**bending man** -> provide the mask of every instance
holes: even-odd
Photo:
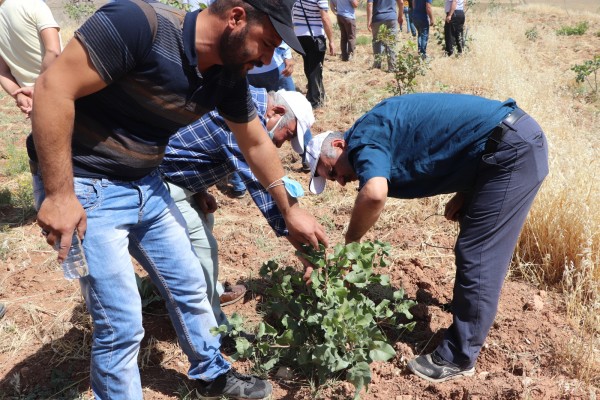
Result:
[[[457,270],[452,304],[453,322],[435,351],[412,359],[407,366],[414,373],[427,381],[437,382],[474,374],[476,360],[496,314],[501,288],[520,232],[535,196],[548,171],[547,142],[540,126],[511,99],[501,102],[468,95],[444,94],[415,94],[386,99],[364,115],[343,135],[339,132],[319,134],[306,146],[313,171],[309,189],[314,193],[323,192],[327,180],[333,180],[342,185],[359,180],[359,190],[345,237],[347,242],[359,241],[377,220],[388,198],[417,198],[456,192],[445,208],[446,218],[460,221],[460,232],[455,248]]]

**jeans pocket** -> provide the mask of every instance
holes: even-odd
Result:
[[[74,178],[74,190],[76,195],[84,210],[88,211],[92,210],[100,205],[102,189],[100,180],[96,179],[82,178]]]

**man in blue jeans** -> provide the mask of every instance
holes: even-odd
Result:
[[[247,185],[253,199],[277,235],[289,237],[284,218],[268,192],[260,183],[252,172],[233,135],[225,121],[217,112],[213,111],[187,127],[180,130],[170,140],[160,169],[167,184],[170,193],[185,219],[192,245],[203,269],[207,285],[207,295],[212,307],[218,325],[227,324],[227,319],[222,310],[224,295],[230,301],[242,298],[246,290],[245,286],[240,285],[232,291],[224,292],[223,287],[218,281],[218,253],[217,242],[212,232],[217,204],[213,196],[207,192],[208,188],[232,172],[237,172]],[[266,93],[264,89],[251,88],[251,92],[261,123],[277,147],[289,140],[296,152],[303,153],[304,146],[301,132],[307,130],[314,122],[311,105],[301,93],[283,91]]]
[[[434,19],[432,11],[432,0],[411,0],[413,5],[413,22],[417,30],[418,38],[417,36],[418,51],[423,59],[427,59],[426,51],[428,42],[429,31],[429,27],[434,25]]]
[[[535,120],[518,107],[513,99],[501,102],[468,95],[448,94],[413,94],[384,100],[363,116],[344,134],[338,132],[316,135],[307,147],[313,173],[309,189],[314,193],[322,193],[327,180],[334,180],[343,186],[352,181],[359,180],[359,190],[345,237],[346,243],[359,241],[377,220],[384,207],[387,197],[402,198],[417,198],[456,192],[445,208],[445,218],[460,221],[460,231],[455,248],[456,275],[452,305],[453,322],[446,332],[443,340],[432,353],[419,356],[408,362],[408,368],[419,377],[434,383],[474,374],[476,361],[496,314],[501,290],[518,237],[536,194],[548,172],[547,142],[544,133]]]
[[[220,353],[220,337],[210,334],[216,322],[206,294],[206,283],[185,228],[185,223],[164,185],[158,171],[170,135],[216,108],[226,120],[261,184],[266,187],[285,176],[274,145],[268,139],[254,109],[245,76],[249,68],[267,62],[283,39],[294,49],[302,50],[293,32],[290,0],[217,0],[206,10],[186,13],[159,3],[136,0],[112,2],[102,7],[78,29],[60,57],[37,79],[32,111],[33,136],[28,139],[28,153],[33,162],[38,221],[50,245],[59,245],[58,260],[64,261],[75,229],[82,240],[90,275],[78,279],[94,326],[91,354],[91,386],[96,399],[138,400],[143,398],[137,358],[143,334],[141,304],[130,254],[143,266],[163,296],[181,346],[190,363],[188,373],[201,397],[259,399],[270,396],[273,386],[266,380],[236,373]],[[291,237],[301,243],[328,242],[323,229],[280,185],[269,190],[283,215]]]

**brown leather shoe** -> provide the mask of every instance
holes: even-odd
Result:
[[[220,303],[221,307],[233,304],[243,299],[246,292],[247,292],[247,288],[243,285],[235,285],[226,287],[227,290],[222,294],[220,296]]]

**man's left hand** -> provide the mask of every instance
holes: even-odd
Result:
[[[323,227],[319,224],[313,216],[305,210],[296,205],[290,208],[284,217],[289,234],[289,239],[292,243],[297,242],[301,244],[308,244],[317,250],[319,247],[319,243],[323,243],[327,248],[328,244],[328,238]]]

